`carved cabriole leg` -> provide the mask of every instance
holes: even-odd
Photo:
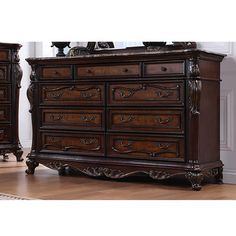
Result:
[[[20,162],[24,160],[22,157],[23,153],[24,152],[20,149],[17,150],[12,153],[16,156],[17,161]]]
[[[201,182],[202,182],[204,177],[202,173],[200,172],[187,172],[185,176],[186,176],[186,178],[190,181],[192,185],[192,189],[196,191],[197,191],[201,190],[202,186],[201,187]]]
[[[34,160],[29,158],[30,159],[27,159],[26,163],[28,168],[25,172],[28,174],[34,174],[35,168],[40,164]]]

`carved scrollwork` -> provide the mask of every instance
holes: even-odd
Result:
[[[33,98],[35,86],[33,83],[31,83],[28,88],[27,91],[27,97],[30,104],[30,108],[29,112],[32,113],[34,105],[33,107]]]
[[[86,168],[78,168],[78,170],[90,176],[96,177],[105,176],[109,178],[121,178],[126,176],[126,173],[122,172],[121,170],[115,169],[106,168],[100,167],[88,167]]]
[[[189,77],[196,77],[200,76],[200,71],[198,58],[190,58],[189,61],[188,65],[188,69]]]
[[[154,179],[159,180],[166,179],[171,177],[171,174],[164,171],[162,171],[154,170],[156,171],[152,170],[150,171],[149,172],[149,176]]]
[[[163,180],[171,177],[176,175],[183,174],[181,173],[168,173],[167,171],[157,170],[149,170],[129,171],[124,171],[117,168],[99,167],[90,167],[92,166],[84,167],[70,167],[69,165],[69,170],[71,170],[71,173],[76,174],[79,172],[81,172],[87,175],[94,177],[100,177],[104,176],[108,178],[117,179],[123,178],[129,176],[136,174],[142,173],[147,175],[152,178],[156,180]]]
[[[59,161],[51,161],[53,162],[45,163],[43,164],[47,167],[58,171],[59,175],[64,175],[65,173],[65,169],[67,166],[67,164],[65,164]]]
[[[18,63],[20,61],[19,52],[20,47],[18,48],[13,50],[12,57],[12,62],[14,63]]]
[[[200,113],[200,98],[201,94],[202,84],[200,80],[188,80],[189,94],[189,104],[190,112],[195,115],[199,115]]]
[[[23,74],[23,72],[19,64],[15,64],[14,67],[14,72],[16,81],[16,85],[19,90],[21,87],[21,81]]]
[[[32,113],[34,106],[34,95],[35,87],[34,83],[37,79],[36,78],[36,69],[35,65],[32,65],[32,68],[30,78],[31,83],[30,84],[27,90],[27,97],[29,101],[30,105],[30,109],[29,112]]]

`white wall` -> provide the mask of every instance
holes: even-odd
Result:
[[[236,184],[236,149],[235,151],[236,143],[236,125],[233,124],[236,116],[236,103],[235,99],[236,89],[236,42],[202,42],[197,44],[199,48],[215,52],[227,54],[227,56],[222,63],[221,68],[221,77],[222,81],[221,86],[221,121],[220,125],[221,135],[221,158],[224,164],[224,182]],[[31,119],[29,111],[29,103],[27,99],[26,94],[30,79],[30,68],[24,58],[30,57],[55,56],[57,51],[55,48],[51,48],[51,42],[22,42],[23,48],[20,50],[21,66],[23,70],[22,87],[20,91],[20,96],[19,133],[21,144],[25,147],[30,147],[32,135],[31,128]],[[115,46],[118,48],[122,48],[127,46],[140,45],[140,42],[115,42]],[[70,44],[73,46],[78,45],[78,43],[74,42]]]

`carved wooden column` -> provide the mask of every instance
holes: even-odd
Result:
[[[29,112],[31,113],[32,123],[32,133],[33,131],[32,141],[31,152],[27,155],[27,159],[26,163],[28,167],[28,168],[26,171],[27,174],[34,174],[34,172],[35,168],[40,164],[34,160],[34,156],[36,149],[36,140],[37,136],[35,132],[36,128],[37,128],[36,115],[37,115],[36,112],[35,108],[36,108],[35,104],[36,100],[34,98],[36,95],[36,84],[37,80],[36,75],[36,66],[34,65],[32,65],[32,69],[30,77],[30,84],[27,91],[27,97],[29,101],[30,105],[30,109]]]

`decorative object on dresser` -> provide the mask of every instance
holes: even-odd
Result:
[[[3,160],[7,160],[7,153],[13,153],[16,157],[18,161],[23,161],[22,156],[23,152],[18,136],[18,118],[19,96],[19,90],[21,86],[22,71],[19,64],[20,58],[19,60],[18,52],[21,47],[22,46],[18,44],[0,43],[0,155],[3,155]]]
[[[193,49],[163,51],[149,50],[144,47],[140,49],[105,50],[97,54],[63,58],[32,58],[26,59],[32,68],[31,81],[28,91],[28,96],[31,106],[33,130],[33,139],[31,151],[28,155],[26,173],[33,174],[39,163],[56,170],[63,176],[67,168],[73,171],[79,171],[94,177],[104,176],[115,179],[138,174],[145,174],[156,180],[160,180],[181,175],[185,176],[190,182],[193,190],[200,190],[203,178],[214,177],[218,183],[222,182],[222,169],[223,165],[220,159],[219,146],[220,139],[219,129],[220,64],[224,55]]]
[[[70,49],[70,42],[52,42],[51,48],[52,47],[54,46],[58,48],[58,53],[55,55],[58,57],[63,57],[65,56],[64,52],[64,48],[69,47]]]

